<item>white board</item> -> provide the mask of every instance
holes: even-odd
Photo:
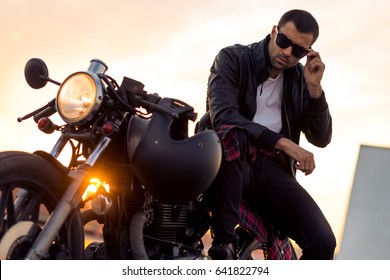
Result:
[[[390,259],[390,149],[370,146],[361,145],[350,199],[350,201],[340,251],[336,258],[351,260],[358,259],[363,260],[367,259],[378,260]]]

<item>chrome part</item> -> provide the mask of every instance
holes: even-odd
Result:
[[[136,260],[147,260],[149,259],[146,251],[143,235],[144,237],[143,230],[144,226],[147,220],[145,213],[141,212],[137,212],[133,217],[131,221],[130,228],[130,244],[132,252],[133,258]]]
[[[64,224],[72,210],[76,209],[79,205],[81,201],[80,186],[88,174],[87,170],[80,169],[76,170],[71,170],[70,175],[73,179],[71,183],[68,187],[65,193],[54,210],[50,215],[46,221],[40,233],[37,237],[31,248],[27,254],[25,259],[42,259],[43,257],[48,251],[56,235]]]
[[[102,60],[96,59],[92,59],[90,63],[90,65],[88,69],[89,72],[92,72],[96,74],[104,74],[108,68],[108,67]]]
[[[68,137],[62,134],[53,148],[49,154],[56,158],[58,157],[67,143],[69,139]]]
[[[106,136],[102,138],[102,139],[91,154],[86,161],[86,164],[90,166],[94,166],[94,165],[102,153],[107,147],[111,141],[111,138],[110,138]]]
[[[108,213],[112,206],[112,200],[108,197],[104,195],[100,194],[98,196],[92,200],[91,205],[93,210],[97,215],[102,216]]]

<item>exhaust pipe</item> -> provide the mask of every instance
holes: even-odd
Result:
[[[145,213],[141,212],[139,212],[134,215],[130,224],[130,244],[132,252],[133,258],[136,260],[148,260],[148,255],[147,255],[144,243],[143,234],[143,230],[146,219]]]

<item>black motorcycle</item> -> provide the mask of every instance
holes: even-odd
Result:
[[[74,73],[60,83],[49,78],[47,66],[41,59],[33,58],[25,66],[25,77],[29,85],[35,89],[43,88],[49,81],[59,85],[57,96],[46,105],[17,120],[22,121],[32,117],[41,131],[45,133],[62,132],[50,153],[39,151],[32,153],[17,151],[0,152],[0,259],[208,259],[202,239],[210,230],[210,209],[204,195],[218,172],[222,155],[220,143],[215,131],[209,130],[188,137],[188,121],[196,121],[197,115],[192,107],[181,100],[160,97],[146,92],[143,84],[135,80],[125,77],[120,85],[106,73],[107,65],[98,59],[91,60],[88,70]],[[266,224],[243,203],[241,208],[242,218],[237,230],[239,237],[239,259],[251,259],[253,251],[262,250],[265,258],[276,259],[286,259],[295,258],[295,253],[288,239],[281,236]],[[85,225],[94,220],[102,225],[102,242],[93,242],[85,248]],[[67,148],[72,149],[69,164],[65,167],[57,158]],[[65,124],[55,124],[49,117],[57,112]]]

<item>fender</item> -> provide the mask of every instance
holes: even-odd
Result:
[[[54,157],[50,154],[44,151],[39,150],[32,153],[44,159],[57,169],[62,173],[66,175],[69,173],[69,169],[63,165]]]

